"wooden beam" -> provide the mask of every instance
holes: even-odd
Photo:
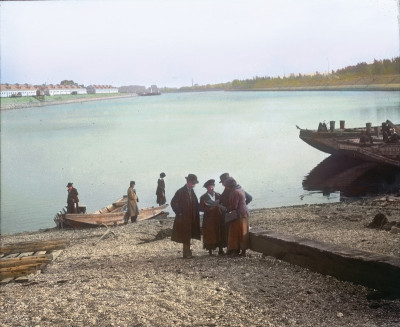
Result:
[[[60,249],[64,249],[68,243],[67,240],[52,240],[48,241],[43,241],[23,242],[11,244],[7,244],[0,247],[0,253],[7,254],[15,253],[32,252],[41,251],[45,250],[48,251]]]
[[[347,248],[342,246],[315,241],[294,236],[285,235],[280,233],[259,229],[252,229],[250,232],[250,249],[287,262],[304,267],[319,273],[333,276],[341,280],[348,281],[386,292],[393,293],[400,293],[400,257],[383,255],[370,252]]]

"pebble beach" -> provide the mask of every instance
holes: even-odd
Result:
[[[169,240],[174,217],[154,219],[111,228],[68,230],[50,229],[27,233],[2,235],[1,245],[19,242],[61,239],[68,239],[68,244],[61,254],[42,271],[24,283],[11,282],[0,286],[1,314],[0,326],[334,326],[398,326],[400,322],[400,298],[393,296],[382,296],[375,290],[317,273],[250,250],[247,257],[209,256],[199,240],[192,241],[193,259],[182,259],[182,246]],[[250,220],[251,228],[257,227],[372,252],[400,257],[400,237],[395,228],[391,230],[375,229],[366,227],[378,213],[384,214],[389,221],[400,221],[400,198],[392,197],[336,203],[252,210]]]

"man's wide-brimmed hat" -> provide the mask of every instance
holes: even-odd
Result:
[[[70,187],[73,186],[73,183],[69,182],[66,187]]]
[[[189,174],[187,175],[189,176],[185,177],[187,181],[187,182],[191,182],[191,183],[195,184],[199,183],[197,179],[197,176],[193,174]]]
[[[229,174],[230,173],[223,173],[220,177],[220,181],[219,183],[225,182],[226,179],[230,177]]]
[[[225,186],[229,187],[230,188],[235,188],[237,186],[237,182],[236,181],[233,177],[230,177],[226,179],[225,182]]]
[[[206,188],[211,185],[215,186],[215,180],[213,179],[211,179],[209,180],[202,186]]]
[[[160,176],[161,178],[166,177],[166,175],[163,171],[161,174],[160,172]]]

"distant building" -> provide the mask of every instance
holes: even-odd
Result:
[[[1,93],[0,97],[14,97],[37,96],[50,96],[59,95],[82,94],[87,94],[86,88],[81,86],[73,85],[55,85],[51,84],[47,85],[41,85],[19,84],[1,84]]]
[[[0,89],[0,97],[13,97],[32,96],[36,96],[37,91],[37,87],[33,85],[27,84],[1,84]]]
[[[80,94],[87,94],[87,92],[86,88],[76,85],[56,85],[50,84],[43,87],[46,95],[54,96],[55,95],[64,95],[75,94],[73,95]]]
[[[88,94],[103,94],[118,93],[118,88],[114,87],[110,85],[91,85],[86,88]]]

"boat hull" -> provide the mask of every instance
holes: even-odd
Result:
[[[359,128],[354,129],[320,132],[311,130],[301,129],[299,137],[306,143],[318,150],[333,155],[344,155],[364,161],[388,165],[396,167],[400,167],[400,142],[390,143],[385,143],[380,135],[373,135],[373,143],[360,143],[360,139],[365,129]],[[398,130],[398,125],[390,124],[397,130]],[[374,130],[379,131],[378,127],[374,127]]]
[[[89,228],[105,226],[116,226],[124,224],[124,218],[126,214],[126,211],[108,212],[106,213],[103,209],[89,214],[71,214],[67,213],[61,214],[56,214],[55,221],[58,227],[63,228]],[[140,210],[137,220],[140,221],[149,219],[169,214],[164,210],[169,206],[166,204],[161,206],[157,207],[144,208]],[[123,206],[119,206],[120,210],[124,208]],[[104,213],[99,213],[99,211],[103,211]]]

